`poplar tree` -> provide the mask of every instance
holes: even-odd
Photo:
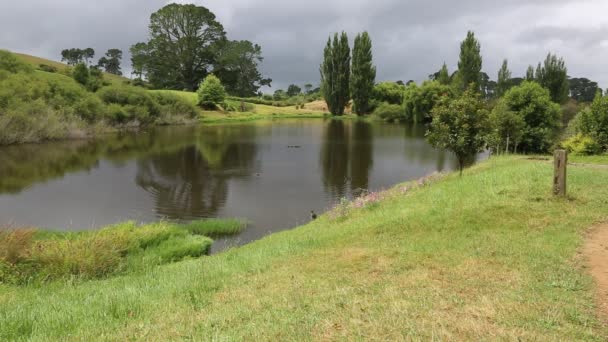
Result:
[[[502,64],[502,66],[498,73],[497,86],[497,92],[499,97],[505,94],[506,92],[510,87],[510,82],[512,75],[509,69],[508,68],[508,63],[507,59],[505,59]]]
[[[482,61],[480,43],[475,37],[474,32],[468,31],[466,39],[461,44],[460,59],[458,65],[462,91],[467,90],[470,86],[470,84],[474,84],[474,89],[479,93],[481,82],[481,77]]]
[[[534,67],[531,65],[530,64],[526,72],[526,80],[529,81],[533,81],[535,80],[535,76]]]
[[[445,85],[449,85],[450,83],[450,78],[448,69],[446,63],[444,62],[442,67],[437,78],[437,80],[440,84]]]
[[[324,60],[320,67],[321,79],[321,87],[324,98],[327,103],[329,111],[334,115],[342,115],[350,98],[349,93],[350,64],[351,60],[350,55],[350,50],[347,34],[343,31],[341,35],[335,34],[333,41],[329,38],[324,51]]]
[[[368,32],[364,32],[356,36],[354,43],[352,57],[352,69],[350,86],[353,102],[353,110],[356,114],[361,115],[369,113],[370,109],[370,101],[375,84],[376,73],[376,69],[373,65],[372,44]]]

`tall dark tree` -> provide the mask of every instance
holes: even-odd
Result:
[[[84,50],[76,48],[72,48],[70,49],[65,49],[61,51],[62,61],[66,62],[69,65],[74,66],[76,65],[84,62],[84,58],[85,54]]]
[[[567,71],[563,58],[559,58],[555,55],[549,53],[546,58],[542,66],[539,64],[536,76],[536,81],[550,91],[552,101],[559,103],[564,103],[568,100],[569,87]]]
[[[216,53],[220,43],[225,40],[225,34],[223,26],[216,20],[216,16],[205,7],[188,4],[169,4],[151,15],[149,29],[151,38],[148,44],[150,55],[147,78],[156,87],[195,90],[210,71],[211,66],[216,62]]]
[[[262,85],[271,87],[272,80],[268,78],[263,78],[258,68],[259,64],[263,61],[261,47],[258,45],[246,40],[240,41],[226,41],[219,44],[219,48],[216,55],[216,61],[213,73],[221,80],[229,94],[241,97],[248,97],[255,96]]]
[[[596,94],[602,90],[598,87],[598,83],[590,80],[586,78],[570,78],[569,81],[569,87],[570,97],[580,102],[592,102],[595,98]]]
[[[366,114],[370,112],[370,101],[375,83],[376,73],[376,69],[373,64],[372,43],[368,32],[364,32],[356,36],[354,43],[352,57],[352,70],[350,82],[350,89],[353,101],[353,110],[356,114],[361,115]]]
[[[93,48],[87,48],[83,50],[83,58],[86,64],[89,65],[89,61],[94,58],[95,54],[95,52]]]
[[[498,73],[497,86],[496,88],[497,96],[501,96],[505,94],[507,90],[511,87],[511,83],[510,83],[512,75],[511,71],[508,68],[508,62],[506,58],[502,64],[501,68]]]
[[[294,84],[292,84],[288,86],[287,92],[287,96],[292,97],[296,96],[301,94],[301,90],[302,91],[300,87]]]
[[[102,68],[108,73],[118,75],[122,75],[121,66],[121,61],[123,52],[119,49],[110,49],[106,52],[105,57],[100,58],[98,63],[98,67]]]
[[[445,85],[449,85],[450,83],[450,77],[448,69],[446,63],[444,62],[442,67],[440,70],[438,75],[436,79],[440,84]]]
[[[309,83],[308,83],[304,85],[305,92],[307,95],[311,94],[311,93],[313,89],[313,85]]]
[[[461,43],[460,58],[458,64],[460,81],[461,83],[461,91],[469,88],[471,84],[475,84],[474,89],[479,91],[481,84],[481,78],[482,60],[480,44],[476,38],[474,32],[469,31],[465,40]]]
[[[322,90],[324,98],[328,105],[329,111],[334,115],[342,115],[350,98],[349,90],[350,72],[350,61],[351,63],[350,50],[347,34],[343,31],[341,35],[335,34],[333,41],[329,38],[324,51],[324,59],[320,69]]]
[[[132,72],[138,79],[142,79],[147,70],[149,64],[150,52],[148,45],[142,42],[134,44],[136,45],[131,46],[130,51],[131,56]]]

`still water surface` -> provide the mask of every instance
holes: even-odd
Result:
[[[320,214],[330,208],[343,197],[351,198],[364,190],[381,190],[403,181],[419,178],[434,171],[453,170],[457,163],[450,153],[434,149],[424,141],[424,128],[391,124],[311,119],[208,126],[164,127],[137,134],[122,134],[89,141],[76,141],[4,147],[0,149],[0,225],[25,226],[75,230],[90,229],[127,220],[146,222],[162,219],[175,220],[189,220],[214,217],[231,217],[246,218],[251,223],[241,235],[215,242],[215,250],[252,241],[269,233],[290,228],[308,221],[311,209]]]

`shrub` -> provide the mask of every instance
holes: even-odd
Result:
[[[38,69],[42,71],[51,73],[55,73],[57,72],[57,68],[56,67],[44,64],[39,64]]]
[[[593,138],[600,145],[603,150],[608,150],[608,96],[602,96],[598,93],[590,107],[583,110],[577,117],[577,130],[585,135]]]
[[[177,118],[182,117],[192,119],[198,116],[199,112],[197,108],[193,104],[182,97],[175,94],[163,92],[155,92],[151,95],[157,103],[161,106],[161,115],[164,119],[164,123],[168,123],[175,122]]]
[[[592,155],[601,153],[602,149],[599,143],[591,137],[582,134],[578,134],[563,142],[562,146],[571,153],[578,155]]]
[[[147,123],[158,117],[161,111],[161,107],[150,94],[150,93],[143,89],[129,86],[109,86],[101,89],[97,94],[103,102],[109,105],[115,105],[108,108],[109,115],[111,119],[118,123],[124,123],[130,121],[137,120],[141,123]],[[120,110],[117,106],[121,106]]]
[[[226,93],[225,89],[218,78],[214,75],[210,73],[201,84],[197,92],[199,99],[199,104],[205,108],[211,109],[215,109],[220,105],[224,104],[226,97]]]
[[[89,70],[88,68],[85,64],[81,63],[74,67],[73,72],[72,70],[72,75],[75,80],[82,85],[87,85],[87,84],[89,80]]]
[[[390,104],[402,104],[404,91],[405,91],[405,86],[398,84],[394,82],[382,82],[375,86],[372,92],[372,98],[379,102],[386,102]]]
[[[97,97],[92,95],[88,95],[75,104],[74,109],[75,114],[77,115],[87,122],[92,123],[97,121],[102,118],[106,110],[104,105],[101,100]]]
[[[389,121],[401,121],[405,119],[403,109],[400,105],[394,104],[390,104],[385,102],[381,103],[374,111],[372,114],[384,120]]]

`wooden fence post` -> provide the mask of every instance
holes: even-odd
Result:
[[[554,156],[554,179],[553,190],[555,195],[560,196],[566,196],[567,180],[567,168],[568,158],[567,151],[563,150],[556,150]]]

